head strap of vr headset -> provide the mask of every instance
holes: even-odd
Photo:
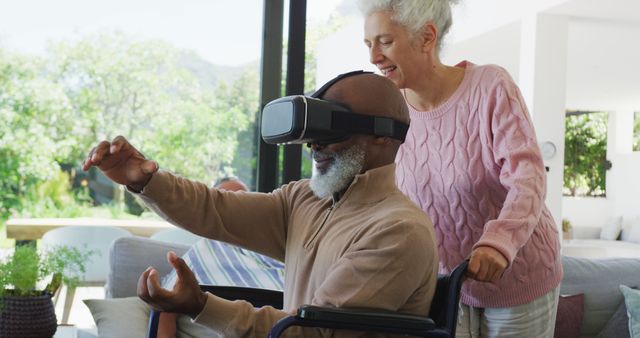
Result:
[[[358,71],[353,71],[341,74],[337,76],[328,82],[326,83],[312,94],[311,95],[312,98],[321,98],[329,88],[339,81],[345,78],[358,75],[365,74],[373,74],[373,72],[366,71],[360,70],[356,70]]]
[[[367,115],[355,113],[341,113],[334,114],[334,127],[343,130],[348,130],[352,132],[356,132],[378,136],[392,137],[404,142],[406,134],[408,130],[409,125],[391,118]],[[348,77],[365,74],[373,74],[373,72],[358,70],[341,74],[326,83],[311,95],[312,98],[321,98],[329,88],[339,81]]]

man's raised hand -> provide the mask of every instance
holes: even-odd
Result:
[[[143,154],[134,147],[122,136],[118,136],[111,141],[102,141],[90,151],[81,168],[86,171],[93,166],[97,167],[108,177],[113,181],[120,184],[128,186],[137,191],[141,191],[151,178],[152,175],[158,170],[158,166],[156,162],[145,158]]]

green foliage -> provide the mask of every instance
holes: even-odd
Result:
[[[88,204],[87,188],[77,188],[72,193],[68,183],[73,177],[62,178],[62,168],[77,167],[86,154],[98,141],[124,135],[147,156],[157,161],[164,168],[197,180],[213,181],[222,175],[234,174],[233,162],[240,142],[246,142],[246,137],[239,140],[241,133],[248,132],[255,121],[258,108],[258,77],[255,69],[248,69],[233,83],[205,84],[183,60],[187,52],[160,41],[136,40],[121,33],[89,35],[79,40],[50,43],[46,54],[42,58],[13,54],[0,48],[0,192],[0,221],[16,215],[36,217],[80,216],[85,214]]]
[[[55,291],[61,282],[69,286],[76,286],[85,270],[85,264],[94,251],[88,251],[84,252],[76,248],[62,246],[40,253],[33,246],[17,246],[12,254],[0,263],[0,296],[6,295],[19,296],[31,296],[40,294],[45,290],[51,293]],[[50,277],[52,282],[45,287],[41,283],[47,283]]]
[[[122,134],[149,156],[168,169],[191,178],[208,181],[216,179],[232,160],[237,146],[237,134],[252,124],[257,108],[257,74],[246,73],[230,87],[223,83],[213,90],[202,84],[195,74],[181,64],[182,51],[161,41],[137,41],[120,34],[88,36],[76,43],[58,43],[50,47],[53,62],[49,68],[49,73],[56,83],[64,84],[65,91],[82,125],[79,142],[80,151],[74,154],[74,161],[79,162],[88,150],[97,140],[109,139]]]
[[[42,64],[41,60],[10,53],[0,50],[0,190],[4,194],[0,200],[0,219],[4,219],[23,206],[24,197],[33,186],[55,177],[59,170],[58,162],[68,157],[74,140],[68,133],[73,123],[71,107],[61,87],[41,77],[38,69]]]
[[[22,209],[15,215],[19,217],[80,217],[90,215],[91,201],[86,187],[78,189],[74,192],[71,191],[70,178],[68,173],[59,170],[54,177],[50,180],[37,183],[30,187],[26,193]]]
[[[604,196],[606,187],[605,174],[607,139],[607,121],[608,115],[605,113],[596,112],[583,114],[567,116],[565,120],[565,153],[564,176],[564,194],[571,196]]]
[[[568,219],[564,218],[566,219],[562,219],[562,231],[566,233],[570,231],[572,227],[572,226],[571,222]]]

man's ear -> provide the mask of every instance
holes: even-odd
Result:
[[[383,145],[389,142],[389,138],[387,137],[381,136],[379,137],[375,137],[374,142],[374,144],[379,145]]]

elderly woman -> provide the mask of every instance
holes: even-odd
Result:
[[[445,0],[361,0],[359,6],[365,17],[365,43],[369,50],[371,62],[401,89],[411,116],[411,124],[406,140],[397,155],[397,185],[433,219],[438,241],[441,273],[448,272],[465,258],[470,258],[469,279],[463,286],[458,332],[459,337],[553,337],[560,280],[562,276],[558,230],[545,203],[545,173],[533,126],[519,89],[504,69],[494,65],[476,65],[466,60],[451,67],[440,62],[439,49],[452,21],[450,3]]]

